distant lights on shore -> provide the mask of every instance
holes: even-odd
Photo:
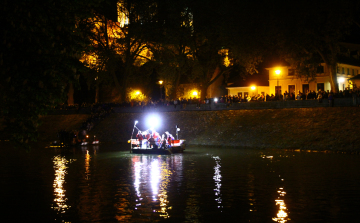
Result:
[[[339,79],[338,77],[338,82],[340,83],[344,83],[345,82],[345,78],[344,77],[340,77]]]

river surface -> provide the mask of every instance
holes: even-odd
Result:
[[[0,208],[1,218],[7,222],[354,222],[359,220],[360,198],[360,156],[356,155],[312,152],[298,152],[292,151],[205,147],[188,147],[183,154],[169,155],[143,155],[131,154],[119,145],[99,145],[63,151],[58,149],[45,149],[39,146],[28,153],[11,148],[2,148],[0,160]]]

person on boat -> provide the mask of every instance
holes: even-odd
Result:
[[[162,136],[161,143],[161,147],[159,148],[163,149],[166,149],[167,140],[166,139],[164,133]]]
[[[171,136],[172,135],[168,135],[167,141],[168,143],[168,147],[171,147],[172,141],[173,140]]]
[[[142,145],[143,136],[141,131],[138,131],[138,134],[135,136],[138,138],[139,142],[139,146],[141,149]]]
[[[153,136],[155,140],[155,142],[159,148],[161,144],[161,137],[159,133],[154,130],[153,132]]]
[[[150,147],[149,140],[151,136],[150,132],[147,130],[144,132],[143,131],[144,139],[145,139],[147,140],[143,143],[146,145],[146,148]]]
[[[149,138],[150,148],[157,149],[158,149],[158,146],[156,145],[154,137],[151,135],[150,140]]]

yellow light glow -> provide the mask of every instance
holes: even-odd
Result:
[[[281,70],[275,70],[275,74],[279,75],[281,72]]]
[[[340,77],[339,79],[338,77],[338,82],[341,83],[345,82],[345,78],[344,77]]]
[[[257,88],[255,86],[251,86],[251,90],[255,90]]]
[[[284,223],[290,220],[289,216],[288,218],[287,208],[284,200],[279,198],[275,200],[276,204],[278,207],[278,211],[275,218],[274,216],[272,219],[272,220],[276,222],[283,223]],[[284,188],[278,188],[280,189],[276,192],[281,196],[285,196],[286,192],[285,193]]]
[[[163,81],[161,80],[160,79],[159,84],[162,85]]]
[[[148,207],[149,203],[153,204],[154,202],[158,205],[152,207],[154,213],[158,213],[159,217],[166,218],[170,218],[168,211],[173,207],[169,206],[168,193],[168,188],[170,183],[172,172],[170,165],[171,159],[163,160],[162,161],[160,157],[156,158],[139,159],[141,158],[135,155],[132,160],[134,167],[134,188],[136,192],[136,209],[143,209]],[[146,190],[143,185],[147,185],[151,188],[151,192]],[[149,176],[149,179],[144,179],[144,176]],[[142,190],[147,193],[142,194]]]
[[[222,185],[221,182],[222,175],[221,174],[221,158],[218,156],[213,156],[213,160],[214,159],[216,164],[214,168],[215,171],[214,174],[213,178],[215,182],[215,188],[214,188],[217,204],[217,208],[223,208],[222,204],[221,206],[222,201],[221,186]]]
[[[192,95],[193,94],[195,96],[199,95],[198,94],[198,92],[197,91],[193,91]]]
[[[136,95],[139,95],[141,92],[140,91],[136,91]]]
[[[55,171],[55,177],[53,185],[55,198],[54,199],[54,203],[52,207],[55,210],[60,213],[65,213],[67,209],[71,207],[66,204],[67,200],[65,193],[66,192],[64,188],[65,180],[65,176],[67,173],[66,169],[68,168],[69,161],[64,157],[60,155],[56,155],[53,159],[54,166],[53,167]]]

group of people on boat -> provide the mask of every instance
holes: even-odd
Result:
[[[160,137],[160,134],[154,129],[150,129],[145,131],[141,131],[139,130],[136,136],[139,142],[138,146],[139,148],[156,149],[166,149],[171,147],[172,142],[174,139],[173,135],[171,134],[167,131],[163,134]]]

